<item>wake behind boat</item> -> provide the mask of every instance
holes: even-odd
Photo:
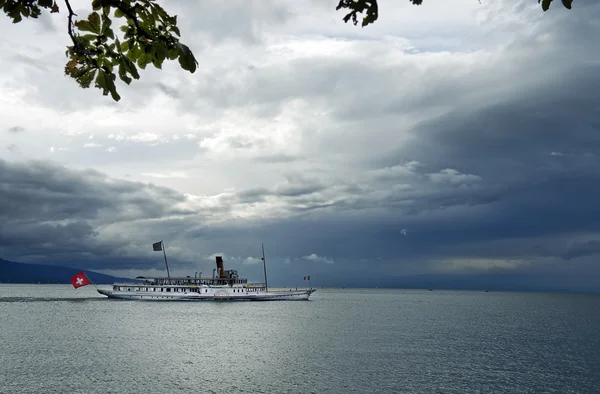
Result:
[[[263,247],[263,261],[265,269],[265,283],[248,283],[248,279],[239,277],[237,270],[224,270],[222,256],[216,256],[216,266],[211,277],[194,276],[178,277],[152,277],[137,277],[142,281],[135,283],[114,283],[112,290],[96,289],[99,293],[113,299],[158,301],[213,301],[217,300],[224,301],[264,301],[287,300],[308,300],[311,294],[316,290],[311,287],[303,290],[275,291],[269,291],[266,279],[266,264]],[[160,249],[156,248],[158,243],[153,245],[154,250],[164,250],[161,240]],[[167,266],[167,273],[169,272],[165,253],[165,262]]]

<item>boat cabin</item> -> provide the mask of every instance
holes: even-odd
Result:
[[[203,277],[200,275],[181,277],[149,277],[139,276],[135,279],[141,280],[141,282],[135,283],[115,283],[112,290],[117,291],[152,292],[185,293],[211,293],[213,290],[232,289],[227,292],[238,293],[250,293],[262,291],[266,291],[266,284],[262,283],[249,284],[247,278],[243,278],[239,277],[237,270],[225,270],[223,264],[222,256],[216,256],[216,262],[217,268],[213,270],[213,277]]]

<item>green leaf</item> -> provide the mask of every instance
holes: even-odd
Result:
[[[98,74],[95,81],[95,86],[99,88],[104,90],[103,94],[107,95],[108,91],[107,76],[105,72],[101,70],[99,70]]]
[[[100,16],[97,12],[93,12],[88,16],[88,20],[90,23],[92,28],[94,29],[93,32],[100,34],[101,30],[101,25],[100,27],[101,21]]]
[[[572,0],[562,0],[563,5],[568,9],[572,9]]]
[[[149,52],[144,53],[143,58],[144,58],[144,62],[147,64],[153,63],[154,65],[155,55],[154,57],[154,52],[151,47]]]
[[[130,59],[124,58],[124,64],[126,68],[127,71],[132,75],[135,80],[139,79],[140,77],[139,73],[134,63],[129,60]]]
[[[137,59],[137,64],[141,69],[145,69],[147,64],[149,63],[148,59],[145,55],[143,56],[139,56]]]
[[[107,96],[110,92],[111,97],[116,101],[120,101],[120,96],[118,95],[114,81],[115,76],[113,74],[109,74],[104,71],[100,69],[96,78],[95,86],[103,90],[103,95]]]
[[[93,80],[96,74],[95,70],[91,70],[86,72],[78,78],[79,85],[85,88],[88,88]]]
[[[134,64],[130,62],[127,58],[121,57],[119,60],[119,75],[120,79],[124,81],[125,83],[130,84],[132,80],[127,74],[130,74],[134,79],[139,79],[139,74]]]
[[[195,72],[198,63],[190,49],[186,45],[179,43],[179,63],[182,68],[193,73]]]
[[[53,0],[38,0],[38,5],[45,8],[49,8],[52,7],[53,3]]]
[[[166,12],[160,5],[156,4],[151,4],[152,12],[156,14],[159,18],[164,19],[168,17],[168,15]]]
[[[85,40],[89,42],[88,43],[92,41],[93,40],[97,39],[97,35],[93,34],[87,34],[80,36],[80,37]]]
[[[89,21],[83,20],[79,20],[74,23],[77,28],[81,31],[95,32],[93,27]]]
[[[148,26],[154,26],[156,25],[157,15],[153,12],[150,13],[142,12],[141,15],[142,20],[146,21]]]
[[[111,58],[103,57],[100,62],[101,67],[106,68],[108,71],[112,73],[113,69],[113,64]]]
[[[127,52],[129,49],[129,41],[125,41],[120,44],[120,50],[123,52]]]
[[[179,28],[176,26],[171,26],[169,29],[170,31],[174,33],[178,36],[182,36],[181,35]]]
[[[115,37],[114,33],[112,29],[107,29],[104,34],[105,34],[105,36],[114,40],[115,38]]]
[[[163,43],[159,42],[154,47],[154,66],[160,69],[162,64],[166,58],[168,54],[167,48],[166,47]]]
[[[101,34],[106,34],[106,32],[110,27],[112,23],[112,20],[108,17],[104,15],[102,17],[102,21]]]
[[[366,15],[363,17],[362,24],[363,27],[374,22],[378,19],[378,7],[377,0],[340,0],[336,10],[343,8],[349,9],[351,11],[342,18],[346,24],[350,19],[354,25],[358,25],[358,14],[365,12]],[[416,0],[412,0],[414,4]]]
[[[139,47],[138,44],[133,44],[135,45],[130,46],[130,48],[126,55],[128,59],[132,61],[132,62],[136,62],[140,56],[143,52],[142,51]]]
[[[120,18],[124,16],[125,15],[121,10],[117,8],[116,10],[115,8],[114,14],[116,18]]]
[[[127,74],[127,70],[123,63],[120,63],[118,69],[119,76],[122,81],[129,85],[132,81],[132,80]]]
[[[179,55],[179,53],[178,48],[175,48],[168,51],[168,56],[169,60],[176,60]]]
[[[542,7],[543,12],[544,11],[547,11],[549,8],[552,1],[553,0],[541,0]],[[538,4],[540,1],[540,0],[538,0]]]

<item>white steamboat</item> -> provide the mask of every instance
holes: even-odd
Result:
[[[266,278],[266,264],[265,268],[265,283],[248,283],[247,278],[241,278],[236,270],[224,270],[222,256],[216,256],[216,263],[217,267],[213,272],[213,277],[194,276],[178,277],[137,277],[141,282],[133,283],[115,283],[111,290],[97,289],[99,293],[114,299],[160,301],[212,301],[216,300],[227,301],[263,301],[286,300],[308,300],[311,294],[316,290],[311,287],[303,290],[274,291],[268,290]]]

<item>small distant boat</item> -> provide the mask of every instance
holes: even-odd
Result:
[[[303,290],[290,291],[269,291],[267,286],[266,263],[263,246],[263,259],[265,278],[265,283],[248,283],[247,278],[239,277],[237,270],[225,270],[224,268],[222,256],[216,256],[216,267],[213,271],[212,277],[204,277],[200,275],[181,277],[153,277],[136,277],[142,282],[134,283],[114,283],[111,290],[97,289],[99,293],[113,299],[159,301],[264,301],[287,300],[307,300],[316,290],[311,287]],[[155,251],[164,250],[162,242],[153,245]],[[165,261],[168,273],[168,266],[165,253]]]

